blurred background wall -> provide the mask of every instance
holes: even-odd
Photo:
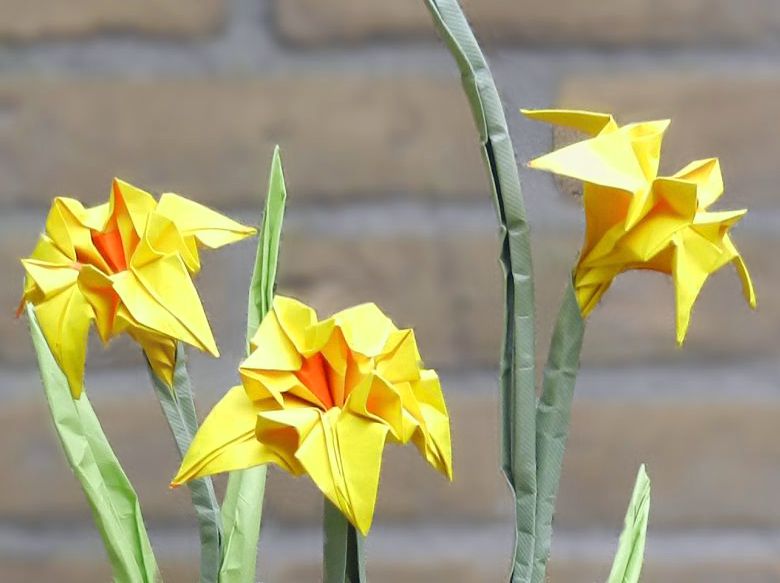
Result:
[[[498,469],[496,371],[502,323],[496,224],[468,108],[450,57],[434,37],[422,0],[68,0],[0,0],[0,468],[0,581],[106,582],[110,575],[82,495],[63,461],[48,418],[24,321],[12,318],[21,287],[19,258],[31,250],[53,195],[71,195],[89,203],[105,199],[114,175],[156,192],[175,191],[257,224],[273,144],[282,145],[290,194],[281,262],[281,290],[315,305],[323,313],[368,299],[379,303],[401,325],[415,325],[424,358],[442,373],[453,420],[456,481],[450,485],[426,466],[411,448],[387,451],[374,530],[369,542],[369,569],[374,583],[504,581],[511,545],[510,500]],[[780,581],[780,396],[778,374],[780,175],[780,4],[775,0],[469,0],[464,3],[489,53],[522,163],[552,147],[550,128],[521,120],[517,108],[559,105],[613,111],[621,121],[672,117],[662,170],[672,172],[692,159],[721,155],[727,189],[721,208],[752,208],[735,235],[758,284],[759,313],[749,313],[732,268],[723,269],[703,290],[684,349],[674,346],[673,287],[655,273],[621,277],[590,320],[559,504],[550,580],[556,583],[604,581],[637,466],[645,461],[654,482],[646,583],[752,583]],[[90,355],[86,387],[140,495],[167,582],[194,581],[197,568],[197,540],[187,492],[166,489],[178,462],[135,346],[120,339],[105,350],[95,342]],[[191,370],[202,412],[236,381],[235,367],[243,352],[244,300],[254,248],[250,241],[206,256],[199,286],[224,356],[219,361],[192,353]],[[319,576],[319,496],[309,482],[271,472],[259,562],[265,583],[317,581]],[[568,269],[575,258],[582,230],[579,202],[547,176],[521,169],[533,230],[539,305],[538,342],[542,354]]]

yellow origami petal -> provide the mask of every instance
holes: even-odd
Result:
[[[530,167],[589,182],[634,193],[648,187],[647,180],[634,152],[628,135],[624,132],[613,132],[567,146],[529,162]]]
[[[372,523],[378,487],[383,450],[388,430],[387,426],[335,408],[321,415],[321,423],[314,425],[301,443],[295,457],[324,494],[350,521],[362,533],[366,535]]]
[[[356,414],[376,422],[385,424],[396,439],[400,440],[403,433],[403,408],[401,396],[395,387],[380,376],[374,375],[369,375],[352,390],[347,401],[345,408]]]
[[[568,127],[591,135],[610,132],[616,130],[618,127],[613,117],[609,114],[576,110],[569,110],[549,109],[535,110],[521,109],[521,113],[530,119],[537,121],[544,122],[564,127]]]
[[[241,385],[230,389],[220,401],[215,405],[198,430],[176,476],[172,479],[171,486],[178,486],[190,480],[217,473],[242,469],[274,461],[276,457],[261,443],[254,437],[258,414],[262,410],[249,400]]]
[[[114,289],[131,316],[143,326],[170,337],[186,342],[210,353],[215,356],[219,354],[205,314],[196,290],[181,258],[175,255],[169,255],[140,267],[113,275]]]
[[[148,217],[154,210],[157,203],[152,195],[116,177],[113,182],[109,202],[109,215],[116,213],[126,215],[130,226],[138,236],[144,232]]]
[[[127,331],[130,336],[140,345],[153,371],[167,386],[172,387],[176,361],[176,340],[163,336],[158,333],[148,331],[140,327],[130,327]]]
[[[281,326],[275,310],[271,310],[262,320],[258,329],[252,340],[252,344],[256,347],[247,359],[241,365],[241,369],[264,369],[282,371],[291,371],[298,370],[303,362],[295,346]]]
[[[383,351],[384,353],[377,357],[376,368],[378,373],[384,378],[391,382],[411,381],[419,378],[420,372],[421,359],[413,330],[397,330],[392,332]]]
[[[313,309],[294,299],[276,295],[273,301],[272,309],[280,326],[298,353],[307,355],[313,350],[318,350],[320,346],[313,347],[311,335],[308,330],[317,324],[317,315]]]
[[[719,161],[716,157],[692,162],[676,173],[674,177],[689,181],[695,183],[698,187],[698,194],[699,208],[705,210],[723,194],[724,185]]]
[[[675,286],[676,302],[677,340],[678,344],[682,344],[685,338],[690,321],[691,311],[702,287],[713,270],[713,265],[721,255],[721,251],[717,247],[700,235],[693,232],[689,232],[678,237],[675,243],[676,249],[674,257],[673,272]]]
[[[333,315],[332,318],[341,329],[348,346],[354,351],[368,357],[374,357],[381,353],[391,333],[397,330],[390,319],[373,303],[367,303],[344,310]]]
[[[78,399],[82,392],[89,326],[93,315],[92,310],[76,284],[62,290],[35,306],[35,314],[52,353],[66,376],[73,399]]]
[[[449,416],[445,403],[438,375],[432,370],[424,370],[419,381],[410,384],[412,391],[419,404],[419,409],[424,421],[426,432],[419,437],[413,438],[416,446],[430,464],[445,475],[451,481],[453,477],[452,468],[452,455]]]
[[[254,235],[256,233],[256,229],[241,224],[200,204],[172,193],[163,193],[155,211],[175,222],[183,237],[194,237],[201,245],[213,249],[229,244]]]

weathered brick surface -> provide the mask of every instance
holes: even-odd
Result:
[[[5,583],[28,583],[32,581],[57,581],[57,583],[77,583],[111,581],[110,565],[107,559],[90,552],[89,557],[80,552],[77,556],[38,555],[26,557],[0,555],[0,579]],[[198,579],[198,558],[193,556],[179,561],[159,561],[160,569],[165,581],[169,583],[188,583]]]
[[[725,368],[701,372],[673,368],[657,370],[647,367],[619,374],[584,372],[579,385],[556,520],[560,528],[613,528],[620,523],[637,466],[645,461],[653,478],[653,524],[655,528],[775,527],[780,519],[780,510],[775,503],[779,446],[776,436],[776,421],[780,412],[780,400],[765,386],[774,373]],[[511,513],[510,497],[498,468],[497,394],[488,376],[446,375],[445,380],[454,436],[455,480],[451,485],[424,463],[413,448],[387,447],[376,517],[377,526],[405,523],[480,523],[507,520]],[[0,465],[14,469],[0,476],[0,488],[15,495],[0,499],[0,519],[33,524],[89,521],[89,512],[74,479],[68,473],[42,402],[21,396],[15,400],[7,399],[0,411]],[[106,375],[90,385],[90,394],[105,428],[139,494],[148,523],[172,522],[193,525],[186,489],[171,491],[165,486],[178,465],[169,434],[143,374],[115,376],[112,389],[124,396],[107,396]],[[321,518],[320,495],[305,478],[293,479],[275,470],[269,483],[265,517],[273,524],[314,524]],[[217,397],[218,388],[198,391],[201,411],[206,411]],[[31,377],[30,390],[39,390]]]
[[[460,228],[456,223],[445,229],[435,229],[436,236],[421,232],[375,232],[370,228],[353,228],[327,233],[312,229],[310,223],[291,219],[282,246],[279,291],[306,301],[324,315],[354,304],[373,300],[401,326],[415,327],[426,363],[434,367],[496,366],[503,330],[497,237],[487,228]],[[780,269],[775,259],[778,237],[756,230],[741,229],[734,236],[751,269],[759,296],[759,313],[751,312],[742,298],[738,277],[730,266],[717,273],[706,285],[695,308],[685,347],[679,349],[674,340],[674,296],[670,278],[654,273],[629,273],[620,276],[589,320],[583,356],[585,364],[624,364],[648,362],[682,362],[704,358],[736,359],[773,357],[777,352],[773,342],[780,319],[780,297],[769,292],[780,284]],[[197,281],[227,368],[238,362],[244,351],[245,310],[243,300],[254,255],[254,241],[204,255],[204,267]],[[564,283],[580,243],[577,228],[558,228],[535,232],[534,253],[537,286],[539,363],[543,363]],[[0,320],[0,360],[16,365],[34,362],[23,321],[12,318],[22,280],[18,274],[0,289],[0,300],[7,309]],[[0,268],[13,275],[22,273],[17,260],[30,249],[37,230],[33,219],[11,219],[0,233]],[[120,364],[141,365],[137,348],[123,337],[104,350],[95,339],[89,357],[90,366],[98,368]]]
[[[643,120],[671,118],[672,122],[666,136],[662,153],[661,172],[671,174],[692,160],[716,156],[721,160],[727,192],[718,204],[722,208],[739,208],[747,206],[755,210],[778,207],[777,185],[780,180],[780,168],[776,163],[776,155],[780,148],[780,133],[774,113],[780,94],[780,78],[775,76],[708,74],[680,70],[679,72],[581,75],[563,80],[557,103],[563,107],[613,112],[620,123]]]
[[[79,37],[98,33],[127,32],[158,36],[179,37],[201,36],[215,31],[223,22],[227,3],[223,0],[202,0],[192,3],[182,0],[137,0],[129,3],[118,0],[74,0],[62,3],[43,0],[1,0],[0,13],[7,16],[0,21],[0,40],[29,41],[60,37]]]
[[[613,45],[654,44],[690,45],[700,43],[759,43],[774,38],[780,18],[773,0],[750,0],[737,4],[728,0],[688,0],[684,2],[643,0],[627,3],[620,0],[608,0],[595,3],[584,3],[577,0],[558,0],[554,2],[540,2],[532,0],[464,0],[463,5],[471,21],[485,39],[520,43]],[[339,0],[325,4],[316,0],[276,0],[275,5],[279,26],[286,39],[308,45],[336,42],[370,41],[379,38],[431,36],[432,27],[423,2],[417,0],[369,1]]]
[[[291,192],[296,198],[321,201],[348,198],[363,199],[415,193],[432,197],[467,196],[486,191],[486,182],[468,107],[456,80],[441,80],[412,76],[362,76],[348,73],[331,75],[314,73],[297,76],[190,78],[128,79],[18,79],[5,77],[0,80],[0,173],[0,205],[37,203],[45,206],[54,195],[71,195],[90,203],[106,198],[113,175],[154,191],[172,190],[215,205],[244,204],[256,207],[264,188],[272,147],[278,143],[283,147]]]

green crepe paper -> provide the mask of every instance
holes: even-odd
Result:
[[[365,567],[364,538],[344,516],[341,511],[328,500],[324,498],[323,529],[323,554],[324,558],[323,567],[323,583],[367,583]]]
[[[619,540],[618,548],[607,583],[638,583],[641,573],[644,556],[647,526],[650,506],[650,495],[651,485],[643,464],[639,470],[625,519],[625,524]]]
[[[140,507],[136,494],[112,450],[86,395],[82,394],[78,401],[72,398],[65,375],[57,364],[37,321],[33,307],[27,303],[26,308],[31,335],[37,356],[45,393],[56,430],[67,459],[85,494],[92,511],[95,524],[103,540],[112,568],[114,581],[121,583],[153,583],[161,580],[156,562],[144,525]]]
[[[536,456],[537,486],[536,531],[532,583],[543,583],[550,550],[552,531],[552,522],[571,416],[571,408],[585,328],[571,278],[567,286],[554,331],[544,373],[542,392],[536,411]]]
[[[266,466],[259,466],[236,472],[231,472],[222,509],[222,517],[225,535],[224,556],[220,571],[220,583],[255,583],[257,551],[266,478]],[[249,342],[260,322],[270,308],[273,300],[281,234],[286,198],[286,191],[280,153],[278,146],[274,150],[265,209],[259,237],[255,264],[249,290],[247,326],[247,350],[249,353]]]
[[[147,363],[153,386],[167,421],[175,440],[180,457],[183,458],[190,445],[199,425],[186,366],[186,356],[182,345],[178,343],[172,388],[159,378]],[[201,548],[200,571],[200,583],[217,583],[222,556],[222,529],[219,505],[211,478],[208,477],[188,482],[192,502],[197,516]]]
[[[489,171],[493,196],[500,224],[501,244],[500,258],[505,277],[505,331],[500,368],[500,378],[502,429],[502,465],[515,497],[517,531],[511,580],[515,583],[528,583],[531,579],[533,560],[537,502],[535,413],[536,409],[534,341],[534,295],[529,232],[516,162],[504,112],[495,83],[476,39],[461,9],[456,0],[425,0],[437,29],[457,62],[479,135],[484,159]]]

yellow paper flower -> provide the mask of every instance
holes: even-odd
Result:
[[[575,290],[584,317],[592,311],[618,274],[631,269],[648,269],[671,275],[675,283],[677,342],[684,342],[694,303],[707,278],[729,262],[734,264],[742,281],[745,297],[751,307],[756,306],[756,295],[746,266],[727,232],[747,211],[710,211],[709,207],[723,194],[723,181],[718,160],[713,158],[693,162],[669,178],[658,176],[661,145],[669,120],[634,123],[620,127],[609,114],[564,110],[523,111],[529,118],[572,128],[593,135],[588,139],[575,143],[532,161],[529,166],[584,181],[583,200],[586,219],[585,240],[574,273]]]
[[[66,376],[73,396],[78,399],[82,391],[87,338],[93,319],[103,343],[125,331],[141,345],[155,372],[170,385],[175,363],[176,341],[183,341],[218,357],[218,350],[191,276],[200,270],[198,247],[216,248],[252,235],[255,231],[203,206],[172,193],[163,194],[158,202],[149,194],[116,178],[113,183],[109,202],[90,208],[71,198],[55,198],[47,218],[46,229],[31,256],[21,260],[27,275],[22,302],[31,302],[51,350]]]
[[[272,463],[295,475],[308,474],[323,493],[364,534],[371,525],[377,493],[383,448],[387,441],[401,443],[412,441],[430,464],[451,479],[452,474],[449,419],[436,371],[422,369],[413,330],[400,330],[373,304],[358,305],[319,322],[313,309],[293,299],[277,296],[272,308],[261,323],[251,343],[253,351],[239,368],[243,386],[234,386],[212,410],[197,433],[171,486],[176,486],[198,477]]]

